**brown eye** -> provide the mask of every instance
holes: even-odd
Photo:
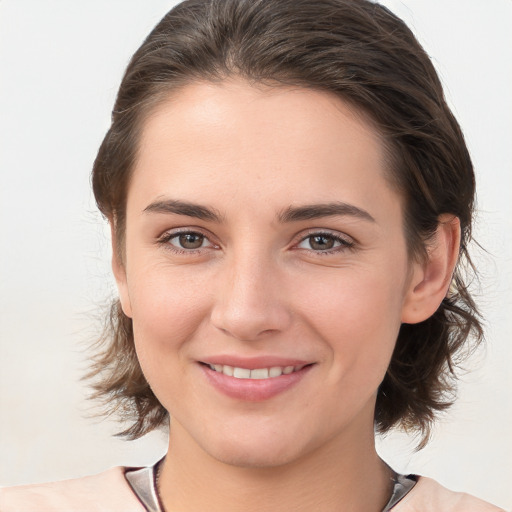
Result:
[[[327,233],[314,233],[302,239],[297,248],[304,249],[311,251],[322,252],[336,252],[337,250],[341,250],[345,248],[350,248],[354,245],[352,242],[341,237]]]
[[[204,246],[206,240],[205,236],[199,233],[182,233],[175,236],[170,239],[170,243],[175,246],[182,249],[190,249],[188,250],[198,249]]]
[[[335,241],[333,237],[326,235],[315,235],[308,237],[310,247],[314,250],[327,250],[333,248],[335,244]]]

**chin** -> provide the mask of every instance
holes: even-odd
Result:
[[[284,430],[277,432],[268,432],[263,429],[258,432],[247,432],[247,435],[225,436],[221,439],[213,440],[208,445],[204,444],[203,449],[212,457],[218,461],[235,467],[254,468],[269,468],[287,465],[299,459],[309,451],[306,440],[301,439]]]
[[[282,451],[279,453],[260,446],[254,449],[249,449],[245,447],[230,446],[229,449],[217,451],[209,454],[220,462],[235,467],[252,469],[273,468],[283,466],[291,463],[298,458],[298,453],[289,453]]]

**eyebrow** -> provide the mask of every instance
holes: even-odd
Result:
[[[291,206],[279,213],[277,217],[279,221],[283,223],[303,221],[335,216],[349,216],[372,222],[376,222],[374,218],[365,210],[350,204],[342,202],[330,202],[332,203],[304,205],[295,207]],[[215,209],[189,202],[177,200],[168,199],[166,200],[157,200],[146,207],[143,211],[146,213],[157,213],[182,215],[196,218],[202,220],[220,223],[223,221],[223,216]]]
[[[222,217],[219,212],[214,209],[193,203],[170,199],[168,200],[159,200],[152,203],[143,210],[146,213],[160,213],[169,214],[167,213],[182,215],[197,218],[201,220],[217,222],[222,222]]]
[[[307,205],[295,207],[290,206],[278,215],[279,222],[292,222],[316,219],[325,217],[338,216],[348,216],[357,218],[375,223],[376,222],[372,215],[365,210],[350,204],[342,202],[331,202],[333,203]]]

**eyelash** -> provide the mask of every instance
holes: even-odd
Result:
[[[335,243],[338,243],[339,245],[332,248],[321,250],[307,249],[303,249],[312,252],[319,255],[330,255],[345,251],[346,250],[353,250],[355,247],[355,242],[346,238],[327,231],[312,231],[306,235],[302,237],[296,245],[297,250],[302,250],[302,248],[298,247],[299,244],[315,237],[323,237],[327,238],[331,240]]]
[[[305,250],[318,255],[330,255],[349,250],[355,249],[355,242],[329,232],[323,231],[312,231],[298,241],[294,246],[294,250]],[[158,244],[163,246],[167,249],[177,254],[186,255],[192,255],[200,252],[205,247],[200,247],[196,249],[191,249],[181,248],[170,243],[172,240],[185,235],[193,235],[201,237],[210,243],[212,248],[218,248],[218,246],[212,243],[207,235],[199,231],[189,230],[165,232],[157,241]],[[318,250],[303,248],[299,247],[300,244],[315,237],[323,237],[331,240],[338,245],[328,249]]]
[[[196,249],[191,249],[181,248],[171,244],[171,240],[175,239],[181,236],[190,235],[195,235],[201,237],[210,243],[213,248],[219,247],[212,243],[207,235],[199,231],[195,230],[184,230],[182,231],[178,231],[168,232],[164,233],[161,237],[157,239],[157,243],[163,246],[167,249],[177,254],[193,255],[201,251],[205,247],[200,247]]]

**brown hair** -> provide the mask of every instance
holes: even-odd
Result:
[[[148,113],[172,91],[194,81],[219,81],[231,76],[239,76],[253,83],[293,85],[329,92],[349,102],[372,119],[385,141],[389,155],[389,179],[404,198],[406,237],[411,258],[424,258],[429,240],[436,230],[440,213],[451,213],[460,219],[462,234],[459,260],[450,292],[432,317],[418,324],[402,324],[390,366],[378,392],[375,417],[376,429],[383,433],[395,425],[422,433],[425,443],[436,412],[446,409],[452,402],[455,389],[455,366],[462,360],[461,351],[473,339],[476,344],[483,337],[475,305],[466,286],[462,264],[473,270],[466,248],[471,237],[474,194],[474,177],[472,165],[460,127],[447,106],[439,79],[429,58],[405,24],[384,6],[365,0],[187,0],[171,10],[154,29],[131,59],[121,84],[112,115],[112,124],[101,145],[94,166],[92,180],[98,207],[114,226],[119,248],[123,246],[127,192],[136,156],[141,125]],[[103,398],[109,411],[118,411],[134,423],[119,435],[136,438],[165,423],[169,416],[153,393],[145,379],[135,354],[131,321],[115,301],[91,375],[98,377],[95,396]]]

